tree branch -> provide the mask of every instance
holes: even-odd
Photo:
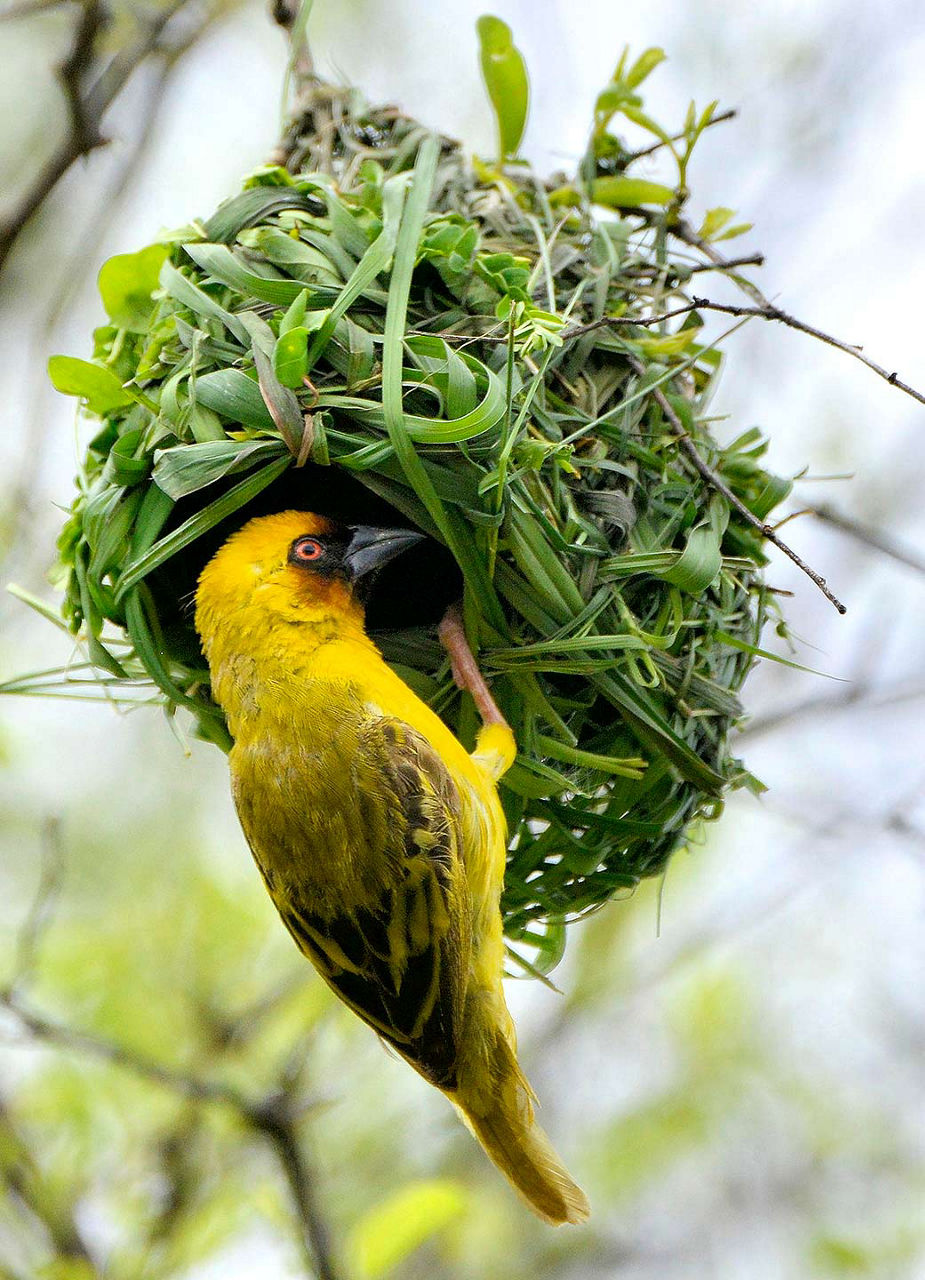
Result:
[[[25,1206],[34,1219],[42,1225],[59,1259],[79,1261],[89,1268],[93,1277],[100,1274],[90,1250],[73,1217],[60,1203],[61,1197],[48,1192],[43,1177],[25,1141],[13,1121],[4,1103],[0,1100],[0,1172],[11,1194]]]
[[[0,992],[0,1007],[7,1009],[32,1036],[39,1041],[84,1053],[126,1069],[193,1102],[222,1104],[232,1108],[245,1125],[269,1142],[277,1156],[292,1197],[300,1230],[300,1243],[319,1280],[340,1280],[339,1271],[333,1259],[328,1228],[320,1211],[315,1191],[316,1180],[298,1143],[291,1090],[276,1091],[267,1098],[255,1100],[226,1083],[196,1076],[156,1061],[117,1042],[66,1026],[35,1011],[8,987]]]
[[[11,995],[27,984],[32,976],[38,960],[40,945],[45,931],[50,923],[63,878],[64,864],[60,839],[60,821],[50,817],[44,823],[41,838],[41,868],[38,886],[25,921],[18,932],[13,975],[9,988]]]
[[[682,449],[687,455],[695,468],[708,485],[721,494],[748,523],[780,550],[809,577],[841,614],[846,612],[846,606],[829,590],[825,580],[814,570],[786,543],[781,539],[772,526],[759,520],[702,457],[678,415],[660,388],[655,388],[652,393],[678,438]],[[645,368],[635,357],[629,356],[630,362],[639,375],[645,373]]]
[[[925,573],[925,558],[877,530],[839,512],[827,504],[822,504],[817,506],[805,508],[808,513],[846,534],[861,544],[866,545],[911,568],[920,573]]]
[[[925,395],[900,379],[896,372],[888,370],[865,355],[860,345],[848,343],[798,319],[769,301],[759,288],[749,281],[739,278],[734,281],[742,291],[753,300],[754,307],[740,307],[711,302],[705,299],[694,298],[694,303],[704,308],[735,316],[754,316],[767,320],[774,320],[810,336],[847,354],[860,362],[880,377],[920,403],[925,404]],[[669,229],[672,235],[702,252],[719,270],[728,271],[733,264],[727,260],[708,242],[699,237],[690,225],[682,219]]]
[[[629,154],[623,161],[623,165],[627,166],[637,160],[655,153],[668,144],[662,140]],[[738,114],[737,109],[728,109],[711,117],[706,127],[710,127],[736,118]],[[672,136],[671,141],[676,142],[685,140],[686,134],[682,132]]]
[[[55,8],[60,8],[67,4],[72,3],[72,0],[19,0],[0,10],[0,21],[13,20],[30,17],[36,14],[48,11]]]
[[[290,1189],[300,1225],[300,1242],[307,1262],[314,1270],[318,1280],[340,1280],[340,1272],[333,1259],[328,1227],[320,1210],[315,1192],[314,1179],[309,1173],[304,1153],[298,1141],[290,1096],[286,1093],[281,1093],[251,1114],[249,1118],[251,1125],[265,1136],[274,1149]]]
[[[150,56],[177,56],[190,46],[214,16],[209,7],[191,35],[184,36],[174,49],[164,38],[169,23],[190,0],[173,0],[143,26],[137,38],[99,69],[96,65],[96,48],[99,36],[109,22],[109,14],[102,0],[83,0],[69,53],[58,70],[68,105],[69,127],[65,137],[41,169],[10,215],[0,227],[0,272],[20,234],[75,162],[107,142],[101,131],[104,117],[140,65]]]
[[[99,0],[85,0],[76,26],[69,53],[58,69],[69,110],[69,128],[66,136],[42,168],[11,214],[0,228],[0,271],[18,236],[43,202],[77,159],[103,144],[99,117],[88,112],[84,98],[86,76],[92,62],[96,38],[108,22],[108,13]]]
[[[812,697],[752,719],[737,729],[736,739],[745,737],[752,739],[778,730],[800,719],[850,711],[867,711],[918,700],[925,698],[925,685],[920,682],[877,687],[872,687],[867,681],[850,683],[834,694],[827,693]]]

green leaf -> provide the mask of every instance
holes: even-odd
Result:
[[[613,208],[635,208],[653,204],[667,206],[675,199],[675,191],[665,185],[641,179],[613,176],[606,176],[594,179],[591,183],[591,198],[594,203]]]
[[[708,589],[717,577],[722,567],[722,556],[720,548],[721,537],[714,528],[707,524],[693,529],[688,536],[686,545],[674,566],[662,575],[665,580],[691,595],[699,595]]]
[[[633,89],[645,80],[652,71],[665,60],[667,56],[661,47],[650,47],[642,53],[633,65],[625,74],[623,78],[625,83]]]
[[[189,243],[183,246],[186,253],[213,279],[244,295],[277,305],[288,306],[304,292],[304,286],[299,282],[277,276],[265,276],[247,268],[229,247],[223,244]]]
[[[281,334],[275,348],[273,362],[276,375],[282,385],[288,388],[300,388],[307,371],[307,353],[309,332],[305,325],[289,329]]]
[[[86,401],[87,407],[91,412],[102,416],[132,403],[135,398],[133,393],[124,387],[118,378],[109,368],[74,357],[58,355],[50,358],[48,362],[48,373],[55,388],[61,393],[80,397]]]
[[[516,156],[526,125],[529,101],[529,81],[524,59],[514,44],[511,29],[499,18],[484,14],[476,23],[480,44],[480,54],[482,74],[495,114],[498,133],[498,161],[501,163]]]
[[[407,480],[443,538],[452,551],[484,616],[496,629],[505,630],[504,616],[482,557],[471,536],[471,527],[457,512],[446,508],[412,442],[402,402],[403,345],[410,289],[418,245],[435,176],[438,156],[437,138],[429,134],[419,149],[409,193],[402,214],[390,284],[383,345],[382,411],[388,435]]]
[[[314,210],[318,203],[292,187],[260,187],[251,188],[224,202],[217,211],[205,224],[205,233],[211,241],[231,244],[241,230],[283,210],[289,209]]]
[[[304,429],[304,423],[301,408],[293,391],[281,383],[276,375],[272,360],[255,341],[253,351],[258,378],[259,390],[277,428],[293,454],[298,454]]]
[[[275,441],[266,440],[243,443],[232,441],[211,442],[178,446],[156,452],[152,479],[165,493],[175,500],[196,492],[226,475],[235,473],[281,453],[282,445]]]
[[[713,238],[717,241],[722,241],[735,238],[746,233],[751,230],[754,224],[749,222],[732,225],[720,234]]]
[[[154,309],[153,292],[158,287],[160,270],[169,254],[169,249],[165,245],[153,244],[135,253],[115,255],[104,263],[98,274],[98,287],[106,312],[116,326],[135,332],[145,332]]]
[[[702,239],[709,240],[713,238],[726,226],[730,223],[736,211],[728,207],[718,206],[708,210],[696,234]]]
[[[303,289],[291,303],[280,321],[278,334],[281,337],[292,330],[304,326],[309,293],[307,289]]]
[[[407,1258],[427,1240],[456,1220],[464,1213],[468,1201],[462,1184],[445,1179],[432,1179],[405,1185],[381,1201],[355,1223],[347,1240],[347,1251],[354,1273],[364,1280],[375,1280],[391,1271]]]
[[[223,368],[199,377],[196,382],[195,397],[197,402],[234,422],[259,430],[275,429],[275,424],[261,394],[257,382],[239,369]]]
[[[179,270],[169,260],[164,262],[160,274],[160,283],[168,295],[198,316],[209,318],[218,319],[244,347],[250,346],[250,337],[246,327],[242,325],[238,317],[230,313]]]

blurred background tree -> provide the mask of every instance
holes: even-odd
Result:
[[[591,1195],[595,1216],[587,1230],[554,1233],[534,1222],[493,1175],[445,1106],[326,994],[280,930],[231,813],[224,760],[210,748],[179,746],[158,715],[37,701],[2,704],[0,1160],[0,1275],[64,1277],[500,1276],[763,1277],[856,1275],[915,1279],[925,1274],[925,1126],[922,1097],[925,846],[921,715],[923,598],[921,408],[840,354],[777,326],[749,324],[734,337],[716,408],[736,431],[758,420],[772,437],[772,469],[856,479],[804,479],[791,505],[836,510],[842,523],[800,521],[800,546],[851,606],[843,622],[784,561],[774,560],[771,582],[796,593],[787,610],[796,632],[823,652],[797,656],[849,682],[836,684],[768,665],[752,679],[742,752],[772,790],[763,802],[737,795],[705,844],[674,860],[668,878],[578,927],[553,991],[511,983],[526,1069],[544,1100],[544,1120]],[[0,88],[2,414],[0,496],[5,574],[39,594],[74,465],[70,408],[46,388],[44,367],[51,351],[83,351],[99,313],[93,282],[100,261],[211,208],[268,154],[276,135],[284,46],[258,0],[125,5],[25,0],[0,8],[4,74]],[[793,313],[854,342],[913,385],[925,381],[910,301],[925,282],[919,229],[925,194],[916,115],[925,18],[908,0],[893,3],[889,23],[858,0],[735,13],[713,0],[693,11],[680,0],[616,13],[607,3],[509,0],[494,7],[514,28],[537,87],[526,150],[541,171],[575,166],[595,93],[624,43],[665,46],[672,58],[653,91],[662,115],[682,115],[688,98],[715,96],[741,113],[703,142],[692,184],[701,209],[732,200],[758,227],[746,244],[766,251],[763,292]],[[476,75],[475,4],[354,0],[318,7],[314,44],[321,65],[488,153],[493,130]],[[69,645],[9,596],[1,601],[3,675],[64,661]],[[94,110],[74,113],[78,89]]]

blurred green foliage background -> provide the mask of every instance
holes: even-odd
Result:
[[[808,662],[849,682],[837,683],[766,665],[754,676],[741,754],[772,789],[764,801],[737,795],[707,841],[675,859],[666,878],[576,927],[554,991],[526,982],[509,984],[527,1071],[543,1102],[542,1120],[591,1196],[594,1215],[587,1229],[553,1232],[534,1221],[489,1168],[448,1107],[323,990],[285,936],[255,874],[229,804],[225,758],[151,712],[33,700],[0,705],[0,996],[0,1276],[21,1280],[327,1277],[743,1277],[925,1276],[925,1119],[923,1115],[925,835],[921,701],[924,692],[921,409],[841,355],[786,330],[752,324],[736,335],[716,409],[730,434],[758,420],[771,436],[774,471],[855,477],[799,484],[791,509],[830,503],[862,526],[858,537],[804,519],[788,527],[791,539],[850,604],[844,622],[781,560],[771,568]],[[710,0],[695,9],[673,0],[642,8],[511,0],[497,5],[527,56],[535,89],[527,151],[541,168],[571,167],[582,149],[592,100],[623,46],[664,45],[672,58],[653,85],[657,115],[678,115],[692,96],[740,108],[740,119],[710,134],[691,179],[697,210],[728,202],[757,224],[747,243],[769,255],[762,288],[794,313],[853,342],[918,386],[925,378],[912,302],[925,283],[920,231],[925,189],[916,113],[925,19],[908,0],[895,0],[887,23],[866,6],[837,0],[744,11]],[[176,6],[159,53],[139,65],[103,122],[112,141],[72,168],[19,238],[0,275],[0,514],[5,576],[52,600],[44,576],[74,466],[73,409],[47,388],[43,366],[52,350],[89,354],[98,262],[211,209],[274,145],[284,45],[257,0]],[[317,6],[314,42],[320,63],[488,153],[493,126],[478,83],[474,3],[353,0]],[[6,2],[0,27],[0,223],[11,215],[67,131],[54,65],[66,54],[79,5]],[[1,602],[0,676],[64,661],[68,642],[9,596]],[[161,12],[156,3],[116,6],[106,56],[116,59]],[[906,561],[874,549],[864,529],[883,534]]]

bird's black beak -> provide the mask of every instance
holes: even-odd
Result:
[[[424,540],[424,535],[413,530],[394,528],[381,528],[360,525],[350,527],[351,538],[343,561],[352,579],[356,580],[383,566],[412,545]]]

